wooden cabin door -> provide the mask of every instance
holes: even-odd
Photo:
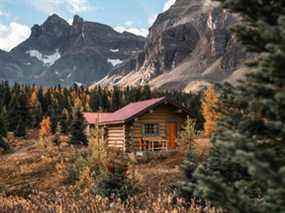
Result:
[[[168,149],[174,149],[176,148],[176,144],[177,130],[177,124],[174,122],[169,122],[171,123],[167,123],[167,131],[168,137],[167,135],[168,139]]]

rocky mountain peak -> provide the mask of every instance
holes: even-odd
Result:
[[[82,25],[84,21],[85,20],[78,15],[75,15],[73,19],[72,25],[75,26]]]
[[[74,35],[81,33],[83,31],[84,19],[77,15],[75,15],[73,19],[71,33]]]
[[[12,63],[7,64],[6,58],[0,51],[0,66],[6,69],[0,74],[0,78],[18,80],[16,81],[33,83],[45,85],[55,85],[59,84],[66,85],[71,85],[75,82],[88,85],[104,77],[117,66],[122,64],[135,54],[143,49],[145,42],[145,38],[136,35],[116,32],[113,28],[107,25],[93,22],[85,21],[78,15],[74,16],[72,25],[57,15],[53,14],[47,18],[45,22],[41,25],[34,25],[32,28],[32,33],[30,37],[12,50],[8,55],[12,57],[8,59],[18,66],[11,65]],[[14,63],[14,58],[17,62]]]
[[[41,26],[37,24],[35,25],[31,28],[31,37],[39,37],[41,35],[42,31]]]
[[[65,20],[56,14],[53,14],[49,16],[46,20],[43,25],[54,24],[68,24]]]
[[[57,15],[58,14],[54,14],[50,16],[47,19],[41,26],[42,33],[48,34],[52,36],[54,36],[58,38],[62,36],[63,34],[67,34],[67,33],[69,30],[70,26],[67,21],[66,21],[62,18]]]
[[[230,27],[237,21],[235,16],[222,9],[219,5],[211,0],[176,0],[175,4],[171,6],[168,10],[160,14],[150,29],[150,30],[144,50],[127,62],[118,67],[97,84],[109,85],[112,84],[119,84],[123,86],[132,85],[142,85],[148,83],[152,88],[179,89],[185,89],[198,82],[220,82],[225,81],[230,78],[235,71],[239,69],[242,61],[245,55],[233,35],[230,31]]]

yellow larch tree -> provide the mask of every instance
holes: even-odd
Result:
[[[202,113],[204,117],[205,121],[204,126],[204,134],[206,137],[210,137],[215,130],[216,128],[216,123],[218,119],[219,115],[219,114],[216,110],[219,104],[219,99],[216,93],[215,89],[213,85],[210,85],[205,92],[204,95],[202,102]]]
[[[82,101],[81,101],[80,97],[76,97],[74,103],[75,108],[80,109],[82,111],[84,111],[84,109]]]
[[[43,140],[50,134],[51,130],[51,122],[50,117],[44,117],[40,125],[40,139]]]
[[[37,93],[36,89],[34,89],[31,95],[30,101],[30,105],[31,107],[35,107],[36,103],[37,105],[38,100]]]

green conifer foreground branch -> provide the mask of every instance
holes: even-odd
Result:
[[[251,71],[247,78],[236,87],[225,85],[220,98],[222,106],[216,132],[212,140],[213,148],[207,161],[196,169],[194,173],[195,184],[189,184],[189,192],[193,192],[196,196],[210,201],[215,205],[231,212],[285,212],[285,83],[285,0],[220,0],[224,7],[235,13],[239,13],[243,18],[235,29],[238,40],[250,51],[256,55],[256,60],[249,65]]]

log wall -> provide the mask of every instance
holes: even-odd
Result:
[[[108,145],[110,148],[119,149],[123,151],[125,151],[126,145],[125,147],[126,142],[125,125],[121,124],[119,125],[111,125],[106,128],[107,134],[106,133],[106,138]]]
[[[159,135],[160,139],[168,139],[167,134],[167,123],[170,122],[176,122],[178,130],[180,130],[187,117],[188,116],[183,113],[178,113],[176,108],[166,105],[161,105],[161,106],[154,110],[147,113],[136,119],[130,124],[129,123],[126,127],[126,138],[128,142],[128,146],[132,152],[135,148],[135,150],[139,150],[140,146],[140,142],[143,136],[142,133],[142,128],[145,123],[158,123],[160,128]]]

